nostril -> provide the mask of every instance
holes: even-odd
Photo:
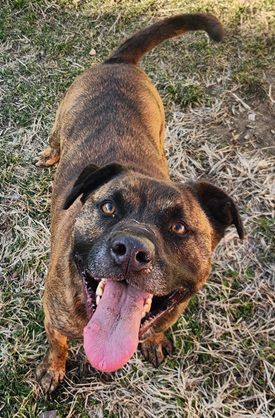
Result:
[[[112,246],[112,250],[116,255],[121,256],[122,256],[126,254],[126,246],[124,244],[118,243]]]
[[[147,263],[152,260],[151,259],[149,255],[145,252],[143,251],[139,251],[136,255],[136,259],[139,263],[143,263],[143,264]]]

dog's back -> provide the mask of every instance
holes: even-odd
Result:
[[[138,171],[156,178],[168,178],[168,167],[164,152],[163,142],[164,138],[164,112],[162,102],[157,91],[142,69],[137,65],[144,54],[166,39],[178,36],[188,31],[205,30],[213,40],[220,41],[223,36],[223,30],[219,21],[213,16],[209,14],[184,14],[162,20],[136,33],[122,44],[104,63],[86,71],[76,79],[65,96],[59,108],[53,133],[53,137],[59,137],[61,146],[61,157],[58,169],[62,176],[56,175],[53,198],[64,196],[80,173],[85,165],[89,163],[94,163],[100,166],[114,161],[118,161]]]

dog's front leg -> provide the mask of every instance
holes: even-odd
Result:
[[[37,368],[36,373],[37,379],[40,384],[42,388],[45,392],[53,392],[56,388],[60,381],[64,378],[66,366],[66,362],[68,355],[68,350],[67,337],[63,335],[53,327],[49,321],[45,318],[45,328],[47,336],[49,343],[49,348],[42,362]]]
[[[173,310],[169,312],[162,318],[152,327],[149,330],[146,334],[144,339],[140,342],[140,348],[144,358],[156,367],[158,367],[164,360],[167,355],[171,355],[173,351],[173,346],[172,342],[168,339],[164,333],[167,329],[171,327],[178,319],[182,313],[186,308],[189,302],[190,298],[176,306]]]

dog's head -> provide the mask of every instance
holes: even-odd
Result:
[[[65,203],[65,210],[80,196],[83,206],[75,222],[73,238],[73,254],[85,278],[85,290],[91,306],[90,316],[92,317],[89,330],[95,326],[94,322],[99,321],[100,327],[113,329],[116,319],[110,320],[110,309],[115,317],[120,316],[119,326],[124,329],[123,316],[128,316],[129,323],[123,332],[115,332],[115,338],[124,336],[124,331],[129,334],[132,329],[138,327],[139,337],[161,316],[201,287],[209,275],[213,250],[224,235],[227,227],[234,223],[240,237],[243,238],[243,227],[236,205],[228,195],[218,188],[205,182],[181,184],[150,178],[127,169],[116,163],[100,168],[90,164],[79,177]],[[89,342],[88,356],[94,366],[104,371],[118,368],[115,360],[106,366],[106,355],[103,362],[98,360],[100,353],[94,358],[95,347]],[[95,304],[96,298],[99,303],[97,309]],[[98,335],[98,331],[94,331],[94,335]]]

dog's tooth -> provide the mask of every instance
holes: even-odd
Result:
[[[148,304],[144,305],[143,309],[144,307],[144,312],[146,313],[150,312],[151,305]]]
[[[96,298],[96,305],[98,305],[100,301],[101,297],[102,296],[97,295]]]
[[[96,295],[98,296],[102,296],[104,289],[106,281],[105,279],[104,279],[100,281],[97,287],[96,291]]]
[[[142,314],[142,320],[145,316],[146,314],[147,313],[143,311]]]
[[[98,286],[96,290],[96,296],[97,296],[101,297],[103,293],[103,291],[102,287],[100,287]]]
[[[151,308],[152,302],[152,297],[150,297],[146,299],[144,306],[144,310],[147,314],[148,311],[149,313]]]

